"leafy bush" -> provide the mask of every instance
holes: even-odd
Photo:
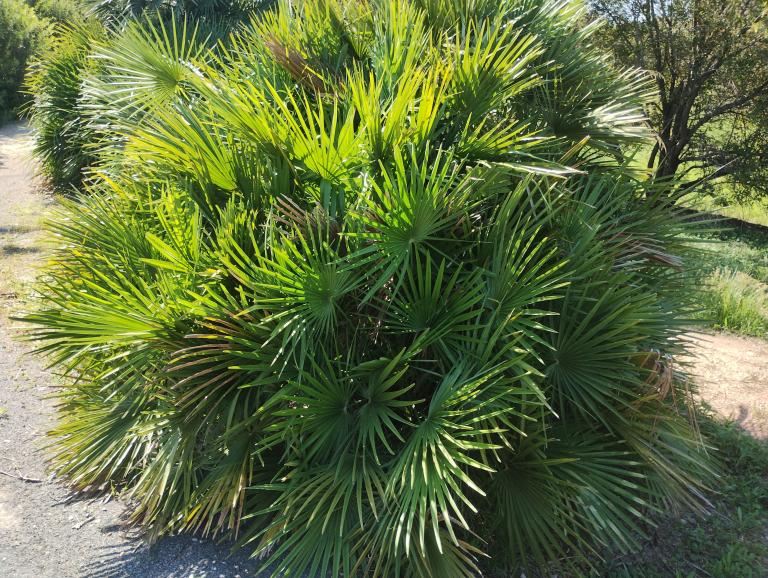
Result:
[[[81,183],[85,169],[95,161],[94,151],[89,149],[89,144],[93,138],[93,132],[80,108],[84,78],[93,65],[89,56],[94,44],[104,37],[104,31],[100,24],[90,21],[64,29],[52,42],[51,49],[31,65],[26,87],[35,97],[29,112],[30,121],[36,133],[35,150],[43,172],[54,187],[64,190]]]
[[[28,60],[43,46],[47,33],[45,23],[36,16],[34,11],[22,0],[1,0],[0,5],[0,62],[0,122],[12,116],[24,100],[21,89]]]
[[[687,272],[680,267],[687,226],[673,199],[632,173],[621,152],[646,138],[641,109],[651,92],[639,71],[614,71],[593,48],[580,3],[525,0],[479,1],[399,0],[371,3],[310,0],[265,13],[216,55],[195,49],[194,35],[166,26],[125,36],[120,50],[97,49],[97,60],[112,80],[88,91],[108,121],[98,147],[107,171],[51,225],[61,247],[40,282],[40,309],[26,316],[41,347],[72,379],[61,392],[61,420],[54,433],[53,466],[77,489],[116,488],[136,504],[132,517],[154,536],[181,530],[230,535],[261,556],[276,575],[473,576],[481,569],[504,574],[537,566],[572,576],[606,549],[633,550],[655,511],[701,506],[702,484],[710,470],[669,360],[685,346],[678,338],[690,307]]]
[[[80,1],[76,0],[35,0],[30,2],[39,18],[46,19],[58,24],[67,24],[71,26],[85,19],[86,9]]]

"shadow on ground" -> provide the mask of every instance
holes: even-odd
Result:
[[[4,255],[30,254],[39,253],[41,249],[34,247],[28,247],[20,246],[12,244],[7,244],[0,247],[0,252]]]
[[[39,230],[38,228],[30,226],[20,225],[10,225],[8,226],[0,226],[0,235],[11,235],[29,233]]]
[[[184,535],[164,538],[154,545],[147,545],[141,538],[136,538],[126,545],[105,547],[100,551],[94,552],[92,561],[83,569],[89,578],[187,578],[191,576],[198,578],[242,578],[259,576],[257,569],[259,565],[258,561],[249,559],[244,553],[240,552],[227,556],[229,549],[224,545]]]

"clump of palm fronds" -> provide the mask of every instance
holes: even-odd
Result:
[[[38,57],[31,65],[26,78],[26,88],[33,98],[28,109],[31,124],[35,131],[35,151],[43,173],[55,188],[66,190],[81,183],[84,177],[84,172],[95,160],[95,152],[88,146],[94,135],[80,109],[84,79],[93,66],[89,58],[92,46],[105,38],[105,32],[100,24],[92,20],[87,20],[60,29],[60,33],[52,40],[50,50]]]
[[[37,137],[35,150],[43,173],[54,189],[63,193],[81,185],[97,167],[104,171],[111,160],[118,159],[123,141],[123,120],[133,126],[142,118],[154,113],[159,103],[168,100],[183,88],[183,80],[194,72],[193,63],[205,53],[211,57],[218,46],[226,43],[227,34],[270,3],[266,2],[243,2],[239,9],[233,2],[228,10],[220,8],[224,3],[216,1],[209,3],[180,3],[174,2],[146,3],[100,3],[84,17],[58,26],[49,50],[42,52],[30,65],[25,84],[34,101],[26,108]],[[121,7],[110,17],[104,11],[117,4]]]
[[[424,0],[309,0],[266,11],[214,53],[194,50],[192,28],[162,25],[123,37],[119,49],[98,49],[99,64],[116,82],[86,85],[106,118],[98,148],[101,176],[51,224],[61,246],[39,285],[40,308],[27,316],[34,340],[72,379],[61,393],[60,421],[53,433],[53,466],[76,488],[118,488],[136,505],[132,518],[154,535],[183,530],[233,536],[278,575],[473,576],[480,571],[546,567],[572,573],[610,549],[633,549],[657,509],[700,506],[707,461],[683,403],[688,388],[672,369],[686,312],[685,226],[673,200],[624,165],[623,150],[645,140],[641,106],[652,94],[639,71],[617,71],[589,45],[593,26],[583,26],[583,9],[576,2]]]

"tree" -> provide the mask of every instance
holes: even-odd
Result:
[[[657,179],[668,179],[676,175],[687,179],[686,188],[720,179],[727,179],[741,196],[768,193],[768,10],[763,0],[594,0],[591,4],[593,13],[607,20],[608,24],[602,38],[603,46],[612,50],[620,64],[644,68],[650,72],[658,88],[658,100],[649,107],[649,117],[657,139],[646,164]]]
[[[618,70],[593,46],[581,3],[539,0],[307,0],[281,3],[232,36],[216,53],[195,48],[196,36],[161,20],[148,32],[135,21],[118,36],[94,41],[93,56],[111,82],[83,81],[83,98],[113,138],[101,138],[92,183],[52,226],[60,242],[39,286],[39,308],[25,317],[40,348],[71,378],[60,391],[60,420],[53,434],[53,466],[77,490],[111,488],[129,495],[133,519],[155,536],[185,530],[227,535],[261,556],[274,576],[470,577],[486,569],[513,576],[522,568],[546,567],[549,574],[579,575],[604,552],[636,548],[656,511],[700,506],[709,463],[697,435],[686,381],[672,370],[691,305],[686,271],[679,266],[688,227],[674,201],[628,170],[621,152],[648,140],[641,110],[649,91],[643,73]]]

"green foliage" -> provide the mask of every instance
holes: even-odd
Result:
[[[84,169],[92,164],[94,157],[88,146],[93,137],[93,132],[79,108],[81,102],[84,77],[94,64],[89,58],[93,44],[105,36],[100,24],[88,21],[63,30],[51,42],[50,51],[31,64],[26,87],[35,98],[29,110],[30,121],[36,133],[35,152],[40,162],[42,170],[54,187],[64,190],[81,182]]]
[[[706,191],[744,201],[765,198],[768,188],[768,5],[762,0],[746,0],[735,2],[716,0],[589,0],[593,15],[601,17],[606,23],[598,37],[600,44],[622,64],[642,67],[650,72],[658,88],[657,98],[647,110],[657,139],[647,159],[647,169],[657,178],[677,176],[692,191]]]
[[[0,122],[15,115],[19,106],[23,104],[24,98],[20,92],[27,64],[33,55],[42,49],[48,33],[45,22],[37,17],[32,9],[22,0],[1,0],[0,5],[0,81]]]
[[[69,192],[73,186],[79,186],[96,169],[107,171],[114,164],[121,164],[124,128],[136,125],[139,119],[162,111],[162,102],[185,90],[186,79],[196,73],[194,62],[206,53],[211,58],[222,40],[218,37],[230,26],[221,27],[210,19],[196,20],[178,17],[172,12],[167,19],[145,18],[127,19],[117,31],[107,28],[96,18],[75,20],[73,24],[59,27],[50,51],[31,64],[26,88],[35,98],[29,109],[31,123],[38,133],[36,154],[51,185],[59,191]]]
[[[57,24],[64,24],[73,25],[85,19],[86,10],[83,4],[78,0],[28,0],[28,2],[34,9],[39,18],[47,20]]]
[[[665,520],[660,523],[653,540],[638,556],[617,558],[600,571],[608,578],[652,578],[713,576],[725,578],[760,578],[765,576],[765,562],[768,558],[768,547],[764,541],[765,522],[768,512],[768,443],[752,437],[735,423],[722,421],[706,412],[700,419],[701,430],[712,446],[723,475],[717,486],[713,513],[704,519],[693,520],[689,517]]]
[[[678,338],[690,309],[689,273],[679,265],[689,227],[674,200],[633,173],[621,151],[646,139],[641,110],[650,92],[640,73],[614,70],[590,44],[591,27],[580,26],[585,11],[578,3],[519,0],[484,2],[394,0],[371,3],[313,0],[265,12],[214,52],[201,49],[194,26],[178,19],[148,27],[133,23],[116,41],[94,42],[95,72],[84,80],[81,110],[97,133],[95,175],[81,197],[68,203],[51,225],[60,247],[39,284],[39,308],[26,316],[41,350],[71,379],[60,395],[61,415],[51,443],[53,467],[77,489],[117,488],[135,505],[132,518],[154,536],[183,530],[233,536],[277,575],[474,576],[482,569],[506,575],[539,567],[569,575],[586,571],[596,553],[636,548],[653,513],[671,508],[702,509],[702,492],[712,472],[686,405],[687,386],[673,378],[669,361],[685,347]]]
[[[84,0],[91,13],[96,15],[106,24],[119,28],[131,20],[142,20],[148,17],[170,18],[184,16],[201,23],[210,29],[223,28],[220,32],[224,34],[227,28],[248,20],[250,15],[266,6],[274,4],[274,0]]]
[[[768,234],[754,227],[731,228],[731,222],[718,225],[724,229],[718,233],[704,236],[694,245],[697,251],[692,257],[700,276],[700,302],[702,307],[697,316],[715,328],[760,337],[768,337]]]

